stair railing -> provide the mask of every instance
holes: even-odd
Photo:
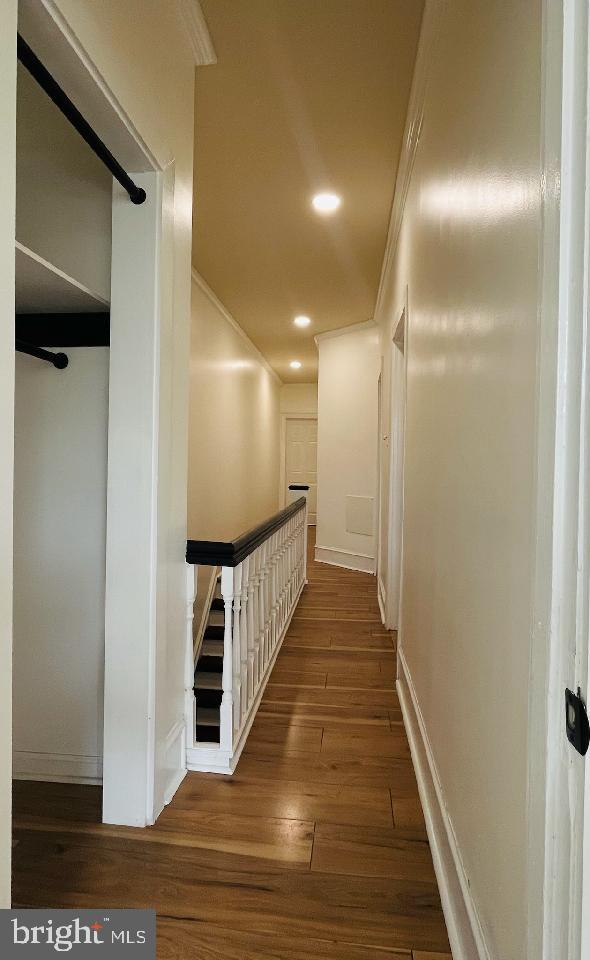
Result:
[[[307,544],[307,500],[304,496],[261,524],[231,542],[188,540],[187,545],[187,652],[187,705],[187,769],[232,774],[245,743],[274,663],[306,580]],[[198,744],[195,740],[196,704],[193,692],[192,612],[195,596],[195,565],[221,567],[221,593],[224,604],[224,620],[222,694],[220,709],[220,744]]]

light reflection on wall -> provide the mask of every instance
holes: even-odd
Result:
[[[520,216],[534,204],[538,204],[540,199],[540,185],[534,177],[516,179],[499,172],[480,177],[470,176],[464,179],[456,177],[435,181],[428,183],[420,190],[419,201],[421,212],[438,221],[442,217],[457,222],[475,222],[481,225]]]

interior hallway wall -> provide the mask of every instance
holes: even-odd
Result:
[[[527,773],[527,697],[531,635],[532,529],[537,344],[541,59],[541,10],[538,1],[455,0],[444,5],[425,96],[423,120],[395,259],[386,275],[380,314],[384,364],[389,364],[389,342],[408,286],[409,295],[402,632],[401,649],[415,690],[471,896],[492,960],[522,960],[526,953]]]
[[[279,415],[281,383],[257,350],[204,283],[194,278],[192,288],[192,322],[190,380],[188,521],[189,539],[232,539],[277,511],[279,475]]]
[[[296,384],[293,383],[283,384],[280,391],[280,410],[281,414],[317,414],[318,408],[318,384],[315,382]]]
[[[378,381],[380,366],[378,329],[364,326],[318,337],[319,358],[318,408],[318,499],[316,559],[375,573],[376,545],[377,441]]]

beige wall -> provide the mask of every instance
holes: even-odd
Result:
[[[279,463],[279,421],[280,381],[270,370],[258,352],[204,285],[192,282],[192,320],[190,386],[188,524],[189,539],[231,539],[278,510]]]
[[[527,692],[529,677],[534,449],[538,286],[537,261],[539,222],[540,6],[537,0],[456,0],[446,5],[426,95],[423,123],[395,261],[388,282],[382,318],[386,360],[391,329],[408,284],[409,312],[402,643],[439,774],[445,802],[492,960],[521,960],[525,955],[526,912]]]
[[[282,384],[280,391],[280,410],[281,414],[299,414],[303,413],[312,414],[317,413],[318,407],[318,385],[316,381],[315,383],[289,384]]]
[[[319,354],[318,415],[318,504],[316,558],[374,572],[375,562],[375,532],[377,473],[377,417],[379,362],[379,333],[375,327],[364,328],[318,338]],[[347,497],[365,498],[365,508],[373,512],[368,534],[352,532],[347,520]]]
[[[12,540],[14,365],[14,262],[15,196],[16,53],[17,0],[6,0],[2,5],[2,29],[0,33],[0,140],[2,147],[0,154],[0,908],[8,908],[10,904],[11,848],[11,774],[12,630]]]

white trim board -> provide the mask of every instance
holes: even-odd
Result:
[[[258,358],[264,367],[275,379],[278,384],[282,386],[283,382],[268,361],[252,341],[244,330],[233,316],[224,305],[197,270],[193,268],[191,273],[192,279],[207,297],[215,308],[219,311],[224,318],[241,337],[252,351]]]
[[[375,566],[376,562],[374,557],[369,555],[359,553],[339,548],[332,548],[320,545],[315,545],[315,561],[370,574],[375,576]]]
[[[183,26],[184,26],[196,66],[203,66],[217,63],[217,57],[202,9],[199,0],[177,0],[177,6]]]
[[[386,625],[386,593],[384,584],[381,576],[378,576],[377,585],[377,592],[379,608],[382,622],[385,627]]]
[[[34,781],[91,784],[102,784],[102,758],[97,756],[83,756],[63,754],[22,751],[15,750],[13,754],[13,778],[17,780],[30,780]]]
[[[405,728],[408,738],[421,801],[452,952],[453,960],[491,960],[478,914],[464,869],[456,836],[447,811],[441,784],[428,736],[409,669],[402,649],[398,649],[398,667],[400,675],[396,685]]]
[[[396,251],[406,201],[422,127],[424,105],[434,50],[439,36],[442,20],[447,4],[447,0],[427,0],[423,17],[415,65],[395,186],[387,238],[374,314],[375,318],[380,318],[387,281],[390,275]]]

